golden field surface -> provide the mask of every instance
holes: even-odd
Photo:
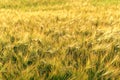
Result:
[[[0,0],[0,80],[120,80],[120,0]]]

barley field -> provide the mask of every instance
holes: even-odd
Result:
[[[0,0],[0,80],[120,80],[120,0]]]

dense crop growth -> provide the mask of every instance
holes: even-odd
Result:
[[[0,3],[0,80],[120,80],[120,9],[119,0],[79,0],[1,0]]]

